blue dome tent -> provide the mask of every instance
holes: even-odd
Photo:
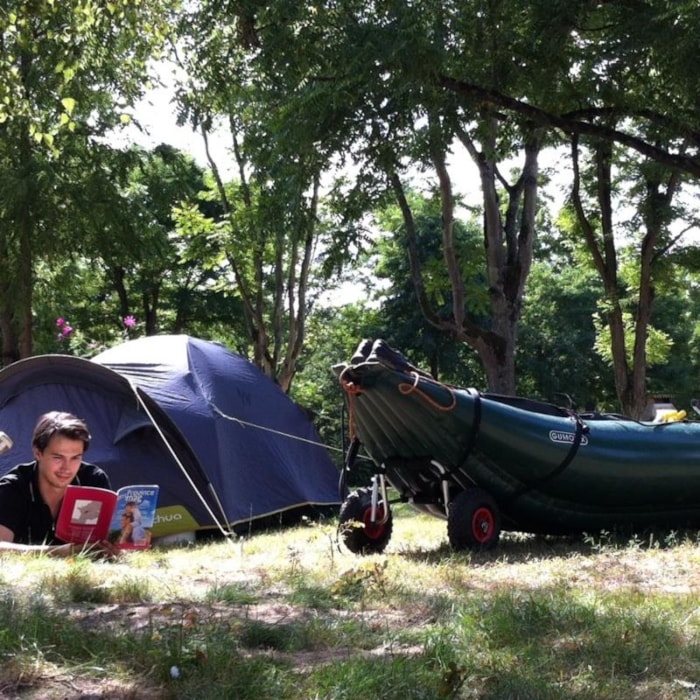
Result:
[[[305,412],[251,362],[227,349],[221,344],[184,335],[157,335],[139,338],[113,347],[93,358],[94,362],[109,368],[128,379],[148,394],[168,414],[192,448],[223,505],[229,524],[237,524],[307,506],[339,506],[338,471]]]

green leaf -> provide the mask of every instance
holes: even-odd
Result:
[[[76,100],[70,97],[66,97],[61,100],[61,104],[62,104],[67,114],[71,115],[72,114],[76,104]]]

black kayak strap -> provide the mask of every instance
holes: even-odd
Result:
[[[344,465],[340,472],[338,487],[339,494],[341,501],[344,501],[348,494],[348,490],[346,480],[348,474],[355,461],[361,444],[359,439],[353,438],[350,443],[345,458]]]
[[[562,473],[571,463],[576,455],[587,427],[577,414],[574,417],[576,428],[572,444],[567,454],[561,463],[550,472],[527,484],[514,492],[510,497],[513,500],[551,480]]]
[[[481,396],[477,389],[468,389],[468,393],[474,397],[474,404],[471,429],[463,457],[462,464],[465,464],[475,445],[480,431],[482,408]]]
[[[446,479],[462,469],[466,464],[479,436],[482,413],[481,393],[477,389],[469,388],[465,391],[474,399],[471,429],[467,441],[461,462],[462,467],[458,466],[447,468],[442,478]]]

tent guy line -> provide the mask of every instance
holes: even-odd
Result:
[[[217,407],[212,401],[208,403],[216,413],[226,420],[238,423],[245,427],[251,427],[270,432],[280,436],[285,437],[319,447],[345,455],[345,449],[332,446],[325,443],[304,438],[298,436],[273,429],[268,427],[243,420],[226,414]],[[372,460],[369,456],[358,454],[355,458],[371,462]]]
[[[341,448],[333,447],[319,441],[312,440],[264,426],[243,420],[233,416],[227,415],[212,402],[210,402],[210,407],[224,419],[238,423],[245,427],[246,426],[255,428],[273,433],[280,436],[285,437],[316,446],[342,453],[344,452]]]

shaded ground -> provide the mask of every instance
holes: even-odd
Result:
[[[700,592],[700,548],[690,545],[662,549],[626,548],[595,551],[579,543],[558,540],[533,543],[506,539],[497,551],[457,560],[455,578],[450,584],[457,589],[474,593],[513,589],[523,590],[552,587],[609,591],[624,590],[678,594]],[[386,609],[381,605],[361,611],[321,610],[288,604],[281,593],[270,593],[266,600],[252,604],[181,602],[138,604],[83,604],[69,606],[65,611],[74,621],[92,631],[102,630],[133,635],[162,632],[170,627],[186,628],[204,624],[227,628],[236,640],[236,631],[251,622],[275,627],[321,619],[332,622],[349,617],[363,622],[370,629],[391,631],[424,628],[434,623],[430,612],[415,606],[402,610]],[[154,687],[133,687],[110,682],[57,675],[31,678],[32,687],[0,688],[0,698],[83,700],[121,698],[128,700],[165,697]],[[290,653],[267,649],[238,649],[239,653],[265,655],[289,662],[301,673],[319,665],[364,656],[421,654],[423,647],[390,645],[368,650],[348,647]],[[245,556],[245,567],[208,570],[199,563],[196,572],[187,571],[192,588],[192,600],[200,600],[197,594],[221,586],[223,577],[227,583],[245,583],[247,577],[259,583],[260,571],[264,569],[264,555]],[[418,563],[439,569],[449,567],[453,553],[443,545],[429,549],[407,547],[402,550],[399,545],[387,556],[409,567]],[[360,566],[361,559],[350,558],[342,561],[351,566]]]

